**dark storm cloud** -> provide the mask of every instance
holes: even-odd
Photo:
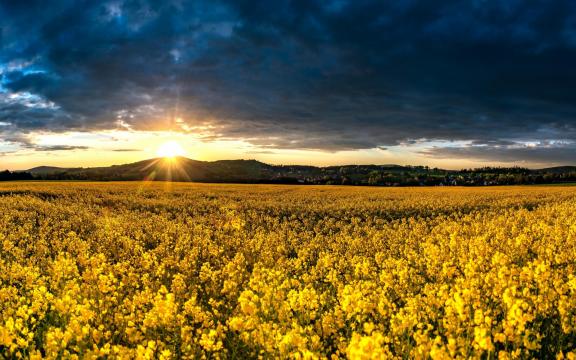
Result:
[[[103,2],[61,1],[0,1],[0,16],[3,26],[3,47],[0,53],[1,84],[5,95],[0,97],[0,122],[10,123],[12,132],[115,129],[119,122],[136,130],[186,128],[170,119],[178,115],[189,128],[210,125],[212,130],[204,139],[246,139],[265,148],[321,149],[330,151],[385,147],[427,140],[464,140],[489,146],[502,142],[494,156],[507,157],[500,152],[539,159],[535,152],[521,153],[505,146],[516,141],[576,140],[576,38],[576,5],[572,0],[428,1],[407,0],[393,1],[344,0],[324,1],[300,0],[257,1],[253,0],[193,1],[116,0]],[[8,93],[31,94],[34,98],[9,99]],[[453,156],[469,156],[454,151]],[[430,152],[442,156],[438,149]]]
[[[420,152],[426,156],[437,158],[453,159],[454,158],[485,161],[514,162],[521,162],[559,165],[574,162],[574,155],[576,152],[576,143],[557,143],[538,142],[540,143],[517,144],[505,145],[501,146],[497,145],[477,145],[450,147],[435,147]]]

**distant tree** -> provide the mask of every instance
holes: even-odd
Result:
[[[27,180],[32,180],[34,179],[33,175],[27,172],[11,172],[7,170],[0,172],[0,181],[6,181]]]
[[[369,173],[368,184],[371,185],[377,185],[381,182],[382,178],[381,172],[374,170]]]

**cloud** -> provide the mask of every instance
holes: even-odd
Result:
[[[0,152],[4,155],[12,153],[18,153],[21,149],[25,149],[40,152],[66,151],[86,150],[91,148],[87,146],[61,145],[40,145],[32,143],[29,139],[25,139],[19,137],[15,138],[8,138],[3,142],[10,144],[17,144],[20,146],[7,150]]]
[[[333,151],[388,147],[418,141],[467,141],[486,145],[495,157],[548,158],[565,150],[522,150],[508,146],[518,141],[576,140],[576,66],[576,5],[571,0],[535,1],[528,6],[519,1],[438,1],[410,0],[390,1],[269,1],[247,0],[198,2],[190,1],[126,1],[80,2],[60,0],[49,3],[32,1],[23,6],[14,1],[0,4],[0,17],[6,19],[0,56],[0,122],[12,125],[0,127],[0,137],[37,131],[94,131],[117,128],[119,119],[132,130],[187,130],[210,125],[203,139],[242,139],[269,150],[286,148]],[[456,150],[448,147],[428,153],[434,156],[481,151],[476,148]]]
[[[559,165],[572,164],[574,161],[574,154],[576,151],[576,143],[572,142],[528,142],[524,143],[508,143],[500,145],[494,144],[484,144],[480,145],[472,144],[465,146],[434,147],[423,150],[420,153],[425,156],[436,158],[453,159],[470,159],[489,162],[497,161],[500,162],[523,162],[531,164],[550,164]]]
[[[267,155],[276,154],[276,152],[269,150],[252,150],[254,151],[250,151],[246,152],[246,154],[263,155]]]
[[[66,151],[81,150],[85,150],[90,148],[86,146],[81,146],[61,145],[50,145],[42,146],[36,145],[35,147],[34,145],[34,150],[39,151]]]

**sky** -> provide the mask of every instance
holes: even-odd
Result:
[[[455,168],[489,166],[539,167],[576,164],[576,2],[572,0],[392,0],[261,0],[115,0],[111,1],[35,0],[0,0],[0,169],[25,169],[35,166],[100,166],[132,162],[154,157],[164,142],[178,142],[188,157],[200,160],[251,158],[274,164],[408,164]]]

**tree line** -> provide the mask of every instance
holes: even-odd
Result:
[[[0,181],[6,181],[27,180],[34,180],[35,178],[31,173],[27,172],[11,172],[7,170],[3,171],[0,171]]]
[[[228,180],[226,177],[210,178],[194,181],[208,182],[261,183],[292,184],[341,185],[396,186],[480,186],[546,184],[576,182],[576,168],[561,171],[547,170],[533,170],[522,168],[503,168],[489,167],[473,169],[465,169],[456,171],[417,166],[388,168],[375,166],[345,166],[318,170],[320,169],[293,172],[262,174],[258,177],[249,176],[245,177],[231,176]],[[0,172],[0,181],[33,180],[69,180],[108,181],[139,181],[141,174],[136,174],[117,172],[94,173],[80,172],[59,172],[47,174],[34,174],[27,172],[12,172],[7,170]]]

